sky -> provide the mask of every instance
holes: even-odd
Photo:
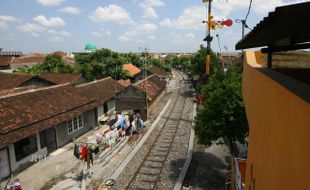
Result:
[[[27,53],[64,51],[69,52],[83,51],[86,43],[93,43],[99,48],[106,48],[121,52],[139,52],[143,48],[147,48],[151,52],[196,52],[201,44],[205,44],[202,39],[206,36],[206,25],[201,23],[206,17],[206,5],[200,0],[1,0],[0,13],[0,47],[7,51],[14,50]],[[235,51],[235,43],[241,39],[241,24],[235,23],[235,19],[244,19],[248,10],[250,0],[213,0],[212,5],[213,16],[215,20],[223,20],[230,19],[234,22],[232,26],[212,31],[213,39],[211,46],[215,51],[230,52]],[[247,22],[248,26],[252,28],[278,6],[301,2],[301,0],[253,0],[252,7]],[[249,33],[250,29],[245,29],[245,33]],[[214,36],[218,34],[218,39]]]

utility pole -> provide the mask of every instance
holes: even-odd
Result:
[[[206,66],[206,74],[209,75],[210,75],[211,71],[211,43],[212,39],[211,34],[211,23],[212,19],[211,10],[212,0],[203,0],[204,3],[208,3],[208,10],[206,26],[207,26],[207,37],[203,40],[207,41],[207,49]]]
[[[244,32],[246,25],[246,20],[242,20],[238,19],[234,21],[237,23],[241,23],[242,25],[242,39],[244,36]]]

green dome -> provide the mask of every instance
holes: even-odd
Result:
[[[88,50],[96,50],[97,49],[95,45],[91,43],[88,43],[85,47],[86,52]]]

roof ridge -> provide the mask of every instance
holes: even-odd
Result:
[[[142,80],[138,81],[132,85],[137,85],[147,80],[152,77],[156,76],[161,79],[162,79],[158,74],[154,73],[153,74]]]
[[[1,96],[0,94],[0,99],[1,99],[17,96],[25,94],[30,93],[41,91],[52,89],[65,86],[69,86],[71,84],[69,83],[65,83],[63,84],[55,85],[46,87],[38,88],[31,89],[21,92],[14,93],[6,95]],[[21,88],[17,88],[15,89],[19,89]]]
[[[105,80],[110,79],[110,78],[114,80],[111,76],[104,78],[97,80],[96,80],[89,82],[78,85],[75,87],[81,87],[96,83],[101,82]]]

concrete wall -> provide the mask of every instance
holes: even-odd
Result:
[[[147,106],[145,98],[145,93],[142,91],[132,86],[127,87],[127,88],[117,95],[116,102],[116,108],[115,106],[116,111],[133,110],[140,110],[141,116],[143,120],[146,120],[147,118]]]
[[[42,157],[47,155],[47,148],[45,147],[42,149],[41,150],[40,139],[38,132],[37,134],[37,147],[38,151],[26,157],[19,161],[16,161],[15,151],[14,146],[14,144],[10,144],[8,147],[9,155],[11,170],[13,172],[17,171],[18,169],[23,168],[23,166],[29,165],[29,163],[31,163],[33,159],[33,155],[42,156]]]
[[[284,86],[286,84],[303,93],[309,92],[309,86],[282,74],[263,67],[257,63],[257,58],[254,52],[246,52],[243,74],[243,94],[246,111],[250,128],[249,135],[249,143],[246,182],[246,189],[252,189],[263,190],[272,190],[279,189],[283,190],[302,189],[310,189],[310,184],[308,181],[310,177],[310,142],[309,138],[310,130],[310,104],[291,90]],[[277,81],[270,77],[277,75]]]
[[[64,122],[59,125],[56,126],[56,132],[57,146],[59,147],[63,146],[69,142],[74,138],[76,138],[82,135],[93,128],[94,127],[98,125],[96,122],[95,114],[95,110],[91,110],[93,111],[89,111],[83,114],[83,122],[84,124],[83,128],[80,129],[70,134],[68,133],[67,122]]]
[[[113,99],[111,99],[107,101],[108,111],[109,112],[113,111],[115,108],[115,100]]]

